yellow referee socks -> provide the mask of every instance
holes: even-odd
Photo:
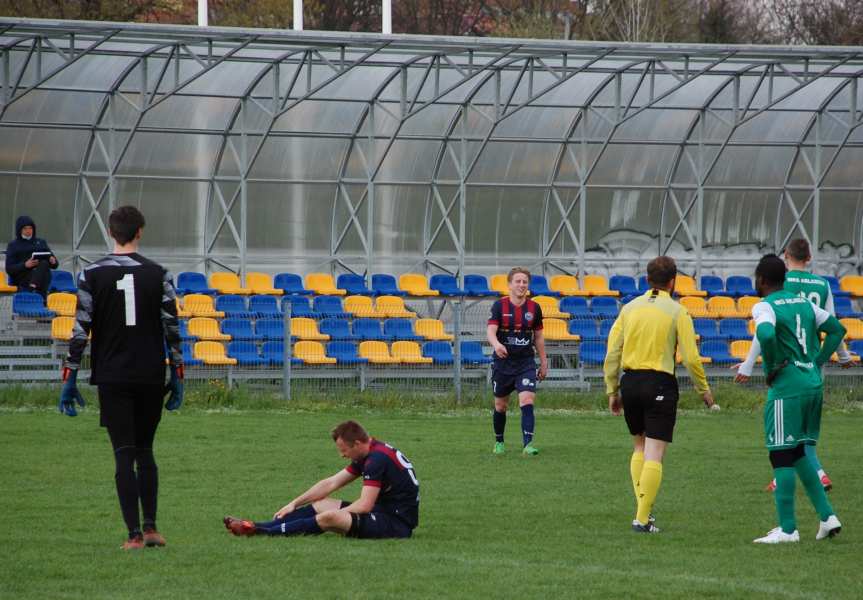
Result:
[[[636,518],[640,524],[647,524],[656,498],[659,490],[662,478],[662,463],[648,460],[644,464],[639,482],[638,499],[638,508]]]
[[[644,452],[638,451],[632,454],[630,462],[630,472],[636,501],[638,501],[639,493],[639,482],[644,464]]]

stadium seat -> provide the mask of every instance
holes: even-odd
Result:
[[[607,280],[604,276],[592,274],[584,276],[582,289],[591,296],[607,296],[616,297],[620,296],[619,292],[609,289]]]
[[[367,359],[369,363],[376,364],[398,364],[400,360],[390,355],[389,348],[385,342],[369,340],[360,343],[359,348],[359,352],[360,356]]]
[[[319,341],[308,341],[304,340],[296,343],[293,348],[293,355],[305,363],[314,365],[319,364],[336,364],[336,358],[328,357],[325,353],[324,347]]]
[[[58,269],[51,271],[51,281],[49,287],[49,291],[56,292],[63,292],[75,294],[78,291],[72,273],[68,271]]]
[[[704,297],[708,295],[706,291],[697,289],[695,279],[686,275],[678,273],[675,279],[675,293],[679,296],[689,296]]]
[[[56,340],[63,341],[70,341],[75,320],[72,316],[59,316],[52,319],[51,326],[51,337]]]
[[[431,358],[434,364],[445,365],[449,365],[453,364],[455,359],[451,343],[440,341],[430,341],[423,344],[422,349],[423,356]]]
[[[492,357],[485,355],[481,342],[471,341],[462,341],[460,346],[461,352],[461,359],[463,364],[483,365],[492,363],[493,361]]]
[[[274,288],[283,290],[284,294],[293,295],[309,295],[314,292],[303,285],[302,279],[299,275],[292,273],[278,273],[274,279]]]
[[[191,345],[187,342],[183,342],[181,346],[182,350],[184,367],[198,366],[204,363],[202,360],[194,358],[194,356]]]
[[[383,318],[386,316],[377,311],[371,298],[367,296],[356,295],[345,298],[344,307],[345,311],[349,313],[355,318]]]
[[[450,341],[454,339],[453,335],[449,334],[445,332],[443,322],[438,319],[417,319],[415,325],[415,332],[428,340],[437,340]]]
[[[319,323],[319,331],[323,334],[329,335],[331,340],[354,340],[358,338],[351,332],[348,320],[340,318],[324,318]]]
[[[846,292],[852,296],[857,297],[863,296],[863,276],[857,275],[845,275],[840,280],[840,290]]]
[[[230,335],[222,333],[219,328],[219,322],[213,318],[205,317],[194,317],[188,321],[188,333],[202,340],[228,341],[232,339]]]
[[[378,313],[391,318],[400,317],[409,318],[416,317],[415,313],[407,309],[402,298],[395,296],[385,295],[376,297],[376,303],[375,307]]]
[[[700,280],[701,282],[701,289],[705,291],[710,296],[721,296],[734,295],[728,293],[725,289],[724,283],[721,277],[710,275],[703,275]]]
[[[834,299],[840,297],[848,297],[851,295],[850,292],[845,291],[841,289],[840,283],[838,278],[834,276],[826,276],[825,274],[824,278],[828,283],[830,287]]]
[[[301,317],[313,319],[321,318],[316,311],[312,310],[310,302],[308,297],[296,295],[287,295],[282,300],[282,309],[283,313],[290,310],[290,317]]]
[[[408,294],[397,287],[395,277],[389,274],[373,274],[371,280],[371,286],[375,295],[401,296],[405,296]]]
[[[728,342],[716,340],[717,341],[705,341],[701,343],[700,352],[701,355],[711,358],[712,362],[716,364],[729,364],[738,362],[734,357],[729,354]]]
[[[223,313],[225,317],[247,319],[254,318],[255,314],[247,309],[245,297],[237,294],[231,294],[227,295],[220,295],[215,298],[215,308],[217,312]]]
[[[731,342],[730,347],[730,354],[735,360],[735,362],[743,362],[747,357],[752,345],[751,339],[739,339]],[[758,364],[762,361],[761,356],[757,356],[756,361]]]
[[[586,296],[589,294],[580,288],[577,278],[571,275],[556,275],[551,277],[550,282],[550,288],[563,296]]]
[[[632,276],[615,275],[610,278],[609,283],[609,289],[619,292],[620,296],[624,298],[631,296],[639,295],[639,291],[636,284],[636,280]]]
[[[707,316],[711,318],[735,318],[741,316],[738,312],[736,303],[732,296],[713,296],[708,299],[706,305]]]
[[[747,329],[750,335],[750,337],[754,337],[756,328],[754,319],[751,319],[747,320]]]
[[[210,287],[207,283],[206,277],[202,273],[192,272],[179,272],[177,280],[176,292],[180,295],[193,294],[206,294],[213,295],[217,293],[216,289]]]
[[[857,355],[863,355],[863,340],[853,340],[848,343],[848,350],[853,353]]]
[[[352,328],[352,332],[355,339],[362,340],[390,340],[391,338],[382,332],[381,321],[374,319],[359,319],[353,321]]]
[[[368,359],[359,356],[358,351],[358,347],[355,342],[347,341],[332,341],[327,344],[326,351],[327,355],[334,358],[338,364],[345,364],[349,365],[358,364],[364,364],[368,362]]]
[[[583,297],[573,297],[572,296],[563,298],[560,302],[559,307],[562,312],[567,313],[573,318],[592,318],[593,316],[589,308],[587,299]]]
[[[202,294],[187,294],[183,299],[183,308],[185,313],[192,317],[201,317],[220,318],[225,316],[224,312],[215,310],[213,298],[211,296]]]
[[[347,294],[346,290],[342,289],[336,287],[335,282],[332,275],[325,273],[318,272],[307,274],[305,278],[305,286],[317,295],[328,295],[343,296]]]
[[[284,290],[274,287],[271,277],[268,274],[260,272],[248,272],[245,277],[246,283],[246,287],[250,289],[252,294],[269,295],[280,295],[284,294]]]
[[[531,296],[535,296],[542,295],[557,298],[561,296],[561,293],[549,288],[549,283],[545,276],[541,275],[531,275],[529,285],[530,292]]]
[[[641,295],[646,292],[650,289],[650,285],[648,284],[646,275],[641,275],[638,280],[638,291]]]
[[[267,341],[262,346],[261,353],[262,357],[272,366],[284,366],[284,357],[285,347],[283,341]],[[300,365],[304,362],[302,360],[292,356],[291,363],[293,365]]]
[[[492,290],[488,287],[488,282],[485,276],[477,274],[468,274],[464,276],[465,294],[468,296],[480,297],[497,296],[497,293]]]
[[[854,353],[849,354],[851,358],[850,363],[861,363],[861,357]],[[837,352],[831,353],[830,362],[833,363],[839,363],[839,357]]]
[[[712,358],[699,355],[699,359],[702,364],[708,364],[712,363]],[[677,364],[682,364],[682,356],[680,355],[679,346],[675,353],[675,360]]]
[[[598,317],[607,318],[616,318],[619,313],[617,301],[615,298],[607,297],[596,297],[591,300],[591,312]]]
[[[194,357],[208,365],[237,365],[237,359],[228,357],[225,352],[225,348],[221,343],[214,341],[201,341],[194,344]]]
[[[558,307],[558,300],[553,297],[543,295],[541,296],[531,297],[541,308],[543,319],[549,318],[568,319],[570,318],[570,314],[561,311]]]
[[[581,344],[579,350],[579,358],[581,362],[590,365],[603,365],[607,351],[607,344],[603,341],[595,342],[589,341]]]
[[[188,322],[184,319],[178,319],[179,330],[180,336],[182,341],[193,341],[197,340],[197,337],[190,334],[188,330]]]
[[[249,312],[254,313],[256,318],[279,318],[283,316],[279,307],[279,301],[271,295],[254,295],[249,300]]]
[[[693,323],[695,332],[701,339],[701,341],[728,340],[728,337],[719,333],[716,320],[708,318],[694,318]]]
[[[609,336],[611,328],[612,328],[616,320],[617,319],[602,319],[599,324],[599,333],[601,340],[607,340]]]
[[[846,329],[846,334],[845,339],[852,340],[863,339],[863,323],[860,319],[844,318],[839,321]]]
[[[258,353],[257,347],[255,343],[247,341],[233,341],[228,344],[227,353],[228,357],[236,359],[239,366],[262,366],[268,364],[268,360],[261,357]]]
[[[687,296],[680,298],[679,303],[686,309],[690,316],[694,318],[714,316],[709,313],[707,302],[703,298]]]
[[[0,293],[14,293],[18,290],[17,286],[11,285],[8,281],[8,275],[4,274],[0,278]]]
[[[342,304],[342,300],[340,296],[318,296],[314,298],[313,311],[324,317],[335,318],[347,318],[351,315],[345,311]]]
[[[728,340],[742,340],[751,338],[747,328],[747,320],[740,318],[727,318],[719,321],[719,333]]]
[[[209,280],[210,287],[215,288],[219,294],[232,294],[249,295],[252,293],[251,289],[243,287],[238,276],[231,272],[217,272],[211,274]]]
[[[752,310],[755,305],[761,301],[761,298],[757,296],[742,296],[737,300],[738,316],[742,318],[750,318],[752,315]]]
[[[445,274],[437,274],[430,277],[429,287],[434,290],[438,291],[441,296],[454,297],[463,296],[467,294],[467,292],[459,288],[457,279],[453,275]]]
[[[392,344],[392,356],[404,364],[433,364],[433,358],[423,356],[419,344],[412,341],[397,341]]]
[[[310,318],[300,317],[291,318],[290,329],[291,336],[301,340],[324,341],[329,341],[329,336],[325,334],[320,333],[316,321]]]
[[[851,299],[845,295],[840,297],[834,297],[834,305],[835,313],[838,318],[860,318],[863,314],[854,310]]]
[[[59,292],[48,294],[47,301],[47,309],[53,311],[59,316],[65,316],[74,317],[76,312],[77,302],[77,295],[71,293]]]
[[[599,338],[596,320],[579,318],[570,320],[568,326],[568,330],[570,334],[579,336],[580,339],[585,341],[589,340],[594,341],[599,339]]]
[[[729,276],[726,281],[726,292],[730,295],[737,297],[746,296],[754,296],[758,294],[753,287],[752,280],[746,276]]]
[[[52,318],[56,316],[55,312],[47,309],[45,306],[44,301],[41,295],[37,293],[27,292],[18,292],[13,295],[12,308],[13,314],[20,317],[35,318]]]
[[[403,318],[392,318],[384,320],[383,325],[383,332],[389,339],[411,341],[420,341],[425,338],[414,333],[413,324],[411,320]]]
[[[175,302],[177,313],[178,318],[187,318],[193,316],[191,312],[185,309],[181,303],[180,297],[175,298]]]
[[[336,287],[345,290],[348,295],[372,295],[373,291],[367,287],[365,277],[362,275],[351,273],[347,273],[341,274],[337,277]]]
[[[408,296],[439,296],[441,292],[431,289],[425,276],[421,274],[412,273],[402,274],[399,278],[399,289],[406,292]]]
[[[580,340],[580,336],[569,333],[567,326],[567,321],[555,318],[544,319],[543,320],[543,336],[546,340],[555,341],[576,341]]]
[[[261,333],[256,333],[253,329],[251,320],[244,318],[227,318],[221,321],[221,329],[222,333],[229,335],[232,340],[247,341],[256,341],[265,338]]]
[[[509,288],[506,274],[496,274],[491,276],[490,283],[490,289],[500,295],[504,296],[509,294]]]
[[[255,323],[255,331],[262,339],[274,341],[280,341],[285,339],[285,332],[284,321],[281,319],[258,319]]]

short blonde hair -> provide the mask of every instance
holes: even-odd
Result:
[[[511,283],[513,278],[515,274],[521,273],[526,275],[529,282],[531,278],[531,274],[529,270],[523,267],[513,267],[508,273],[507,278],[507,282]]]

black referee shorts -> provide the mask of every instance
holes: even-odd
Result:
[[[106,427],[114,449],[125,447],[152,448],[154,436],[162,415],[165,390],[164,385],[140,384],[99,384],[98,391],[100,410],[100,425]]]
[[[677,406],[679,397],[677,381],[673,375],[653,370],[634,370],[625,372],[621,380],[620,390],[626,423],[632,435],[642,435],[671,443],[676,419]]]

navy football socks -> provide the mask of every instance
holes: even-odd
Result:
[[[275,519],[271,521],[255,522],[255,526],[260,530],[267,530],[277,528],[279,533],[281,533],[280,524],[300,519],[305,519],[316,516],[316,512],[311,504],[309,504],[299,508],[279,519]]]
[[[316,518],[313,516],[305,518],[296,518],[292,520],[276,521],[268,523],[255,523],[258,532],[270,535],[316,535],[324,532],[317,523]],[[262,525],[270,525],[265,527]]]
[[[526,446],[531,443],[533,438],[535,425],[534,410],[533,404],[528,404],[521,407],[521,422],[523,437],[523,445]]]
[[[495,436],[497,442],[504,442],[504,434],[506,423],[506,412],[498,412],[497,410],[493,410],[493,425]]]

